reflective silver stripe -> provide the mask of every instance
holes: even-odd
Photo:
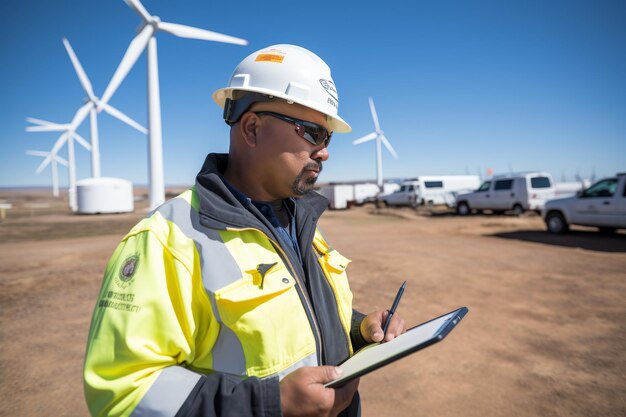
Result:
[[[292,365],[288,368],[278,373],[277,374],[281,380],[288,374],[292,372],[301,367],[310,366],[316,366],[318,365],[316,352],[310,355]],[[271,375],[272,377],[277,375]]]
[[[131,414],[131,417],[141,417],[145,416],[158,417],[168,417],[175,416],[178,411],[196,385],[201,376],[180,366],[172,366],[163,369],[157,378]]]
[[[240,268],[222,241],[219,232],[201,225],[199,214],[184,198],[174,198],[157,210],[165,219],[174,223],[189,239],[193,240],[200,257],[203,285],[209,297],[216,320],[221,322],[215,299],[214,292],[219,289],[242,278]],[[240,376],[246,375],[245,356],[241,343],[232,330],[225,325],[221,325],[219,334],[211,353],[213,360],[213,370],[220,372]]]
[[[199,214],[188,202],[181,198],[174,198],[157,210],[164,218],[175,223],[184,234],[195,242],[201,261],[204,287],[211,293],[228,285],[238,280],[242,277],[240,269],[221,239],[219,232],[205,227],[200,224]]]

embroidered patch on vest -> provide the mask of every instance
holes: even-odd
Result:
[[[120,269],[117,277],[118,279],[118,284],[121,288],[125,288],[131,284],[134,278],[134,275],[137,269],[139,261],[139,257],[136,253],[126,258]]]

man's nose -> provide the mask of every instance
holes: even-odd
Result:
[[[328,149],[325,145],[321,145],[319,149],[315,150],[312,156],[312,159],[318,160],[325,161],[329,158],[329,154]]]

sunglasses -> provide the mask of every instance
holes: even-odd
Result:
[[[268,111],[253,112],[258,116],[268,115],[292,124],[295,125],[295,130],[298,135],[312,144],[318,146],[323,143],[325,147],[328,147],[332,136],[332,131],[330,132],[324,127],[315,123],[294,118],[279,113]]]

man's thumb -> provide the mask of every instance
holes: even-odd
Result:
[[[382,327],[377,323],[371,323],[368,327],[368,329],[371,339],[373,342],[377,342],[382,341],[382,340],[384,336],[382,329]]]
[[[343,374],[343,370],[339,367],[331,366],[320,366],[321,373],[320,377],[322,378],[321,383],[327,383],[332,381],[338,378]]]

